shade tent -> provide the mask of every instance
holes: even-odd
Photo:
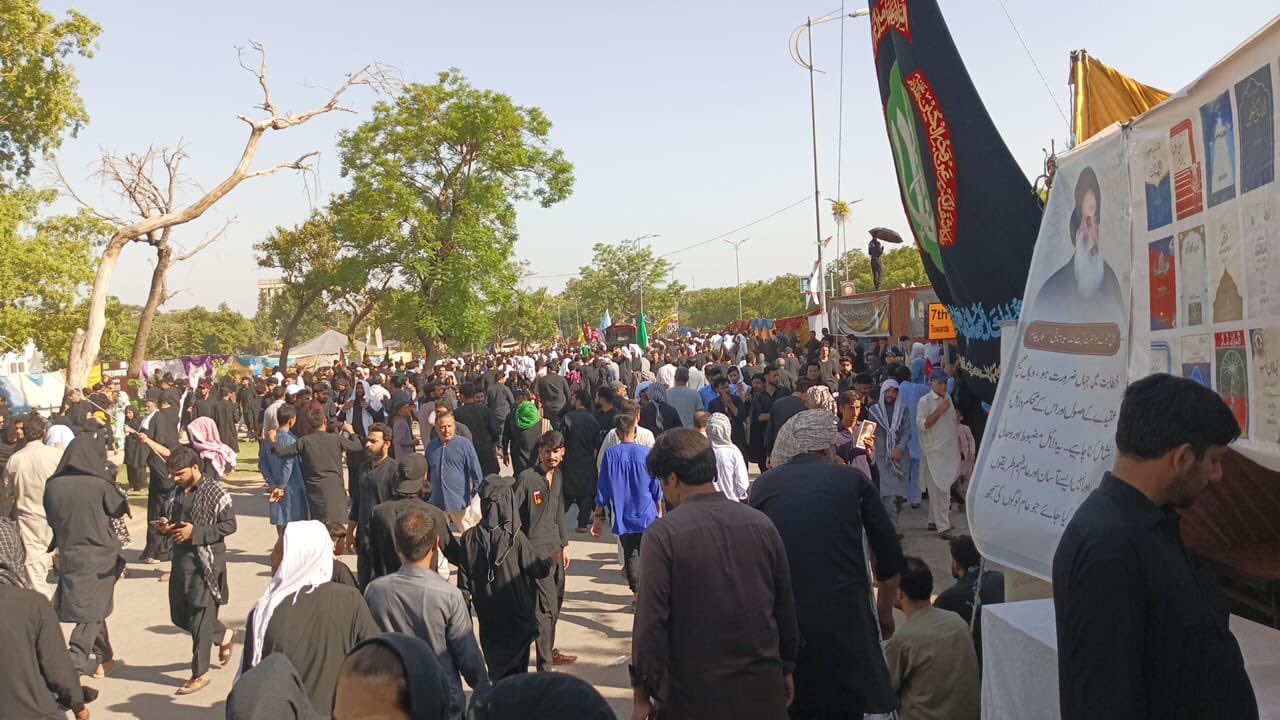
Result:
[[[331,329],[327,329],[320,334],[292,348],[289,354],[299,357],[337,355],[350,349],[350,344],[347,336],[337,331]]]

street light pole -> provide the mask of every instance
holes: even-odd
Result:
[[[739,258],[739,247],[751,238],[747,237],[735,242],[724,238],[722,241],[734,247],[735,255],[735,267],[736,283],[738,299],[738,312],[737,319],[741,321],[743,314],[743,310],[741,286]]]
[[[813,25],[836,20],[842,20],[846,17],[854,18],[869,15],[869,9],[862,8],[846,14],[839,10],[830,13],[817,19],[807,18],[805,23],[794,30],[791,36],[791,51],[793,60],[809,71],[811,110],[811,135],[813,151],[815,222],[819,284],[817,291],[819,309],[824,323],[828,323],[827,314],[825,266],[821,230],[821,217],[816,124],[816,97],[813,60],[812,31]],[[801,56],[799,46],[799,35],[802,30],[807,34],[808,61]]]

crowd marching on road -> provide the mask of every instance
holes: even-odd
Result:
[[[124,572],[128,505],[107,451],[121,449],[130,489],[147,492],[145,545],[139,563],[166,567],[170,621],[191,638],[190,675],[175,693],[187,695],[208,687],[212,665],[240,668],[226,705],[228,718],[506,718],[547,716],[614,718],[602,695],[583,681],[555,670],[578,660],[557,638],[573,534],[613,535],[634,612],[630,673],[635,718],[979,718],[979,607],[1004,600],[1000,573],[984,573],[973,540],[953,530],[986,416],[965,374],[940,345],[836,337],[706,335],[609,348],[598,342],[426,361],[343,364],[254,378],[200,379],[193,387],[162,374],[146,379],[138,410],[119,387],[72,392],[50,422],[36,414],[4,418],[3,518],[0,522],[0,639],[10,640],[0,683],[6,718],[89,717],[96,690],[120,666],[108,630],[115,584]],[[228,599],[227,538],[237,531],[236,507],[222,483],[236,466],[240,435],[258,442],[263,504],[277,535],[267,586],[235,589],[258,594],[240,639],[220,613]],[[926,563],[902,550],[902,509],[926,504],[936,542],[949,544],[955,586],[940,588]],[[1062,578],[1069,595],[1103,592],[1086,568]],[[1066,605],[1060,623],[1066,648],[1086,611]],[[1228,647],[1215,678],[1236,682]],[[1138,442],[1145,459],[1168,449]],[[1231,440],[1209,433],[1199,441],[1215,447]],[[66,643],[57,623],[75,623]]]

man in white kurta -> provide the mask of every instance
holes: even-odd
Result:
[[[947,376],[944,370],[936,369],[930,378],[931,391],[918,401],[916,417],[920,440],[921,454],[920,478],[923,485],[928,489],[931,521],[940,537],[950,540],[950,490],[958,475],[960,463],[959,432],[959,419],[955,408],[947,395]]]

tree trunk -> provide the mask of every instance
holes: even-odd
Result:
[[[316,297],[304,300],[300,300],[297,308],[287,323],[282,336],[282,345],[278,362],[278,370],[283,374],[287,374],[289,353],[295,341],[299,326],[306,312],[314,302]]]
[[[152,276],[149,294],[139,317],[137,333],[135,339],[129,369],[130,376],[145,379],[143,369],[154,319],[159,307],[166,301],[167,287],[167,273],[172,261],[172,249],[166,245],[157,248],[157,261]]]
[[[364,321],[377,305],[376,300],[370,300],[354,314],[344,333],[347,337],[350,344],[355,347],[356,341],[355,332],[363,321]]]
[[[109,241],[100,259],[91,291],[86,328],[77,330],[71,342],[67,366],[67,387],[72,388],[83,388],[88,378],[91,366],[96,363],[106,322],[105,311],[113,273],[122,250],[134,237],[118,231]]]

